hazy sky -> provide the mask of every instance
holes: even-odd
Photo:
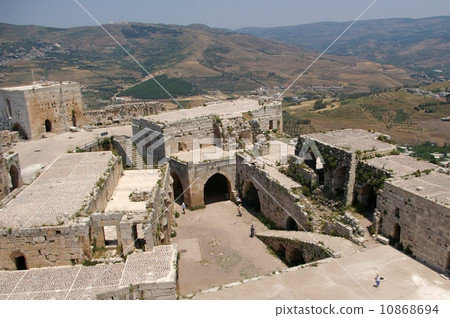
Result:
[[[78,0],[88,11],[102,23],[131,21],[139,22],[175,24],[187,25],[193,23],[202,23],[212,27],[220,27],[232,29],[248,26],[274,26],[293,25],[324,21],[349,21],[354,19],[374,0],[219,0]],[[78,6],[74,0],[0,0],[0,22],[15,24],[33,24],[46,26],[63,27],[90,25],[95,24],[89,16]],[[417,18],[435,16],[450,15],[450,0],[378,0],[360,19],[373,19],[399,17]]]

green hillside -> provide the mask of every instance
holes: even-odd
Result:
[[[161,87],[161,86],[165,88],[174,98],[180,97],[193,96],[197,95],[201,93],[200,89],[194,85],[188,82],[181,79],[173,78],[168,78],[167,75],[161,75],[151,79],[147,80],[124,91],[117,96],[130,96],[136,99],[167,99],[171,97]]]

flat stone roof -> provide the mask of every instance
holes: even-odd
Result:
[[[87,203],[86,199],[90,196],[91,191],[95,188],[96,183],[108,167],[109,163],[114,157],[111,151],[100,152],[63,154],[50,165],[32,184],[27,187],[5,206],[0,211],[0,227],[11,228],[28,227],[48,225],[59,225],[61,222],[66,223],[81,207]]]
[[[450,176],[442,173],[433,172],[427,175],[422,174],[420,177],[416,177],[405,179],[400,179],[387,182],[389,182],[398,187],[414,194],[428,199],[441,204],[445,205],[450,208]]]
[[[366,161],[366,163],[374,167],[385,170],[390,172],[393,177],[400,177],[412,174],[418,170],[422,171],[425,170],[435,170],[440,167],[426,161],[421,160],[405,155],[401,154],[399,155],[395,155],[376,158],[371,159]]]
[[[146,201],[136,202],[131,201],[129,196],[134,191],[151,193],[151,192],[156,185],[159,177],[159,169],[149,169],[147,170],[124,170],[115,189],[113,194],[108,203],[105,209],[105,213],[120,212],[144,213],[146,210]]]
[[[96,299],[96,295],[105,292],[111,291],[137,283],[152,282],[171,276],[176,269],[173,263],[177,250],[174,245],[156,246],[151,252],[133,254],[128,256],[126,263],[112,264],[101,264],[93,266],[67,266],[33,269],[22,271],[0,271],[0,300],[14,300],[18,299],[27,300],[37,299],[42,300],[56,299],[61,300]]]
[[[237,99],[239,100],[225,101],[211,104],[207,106],[188,109],[183,109],[172,111],[164,112],[156,115],[144,117],[146,119],[153,122],[165,122],[167,123],[179,121],[185,119],[191,119],[204,116],[215,115],[235,115],[265,107],[259,104],[257,100],[249,99]]]
[[[380,134],[360,129],[343,129],[345,130],[332,131],[324,133],[318,133],[306,135],[301,137],[311,138],[327,144],[353,152],[360,151],[382,151],[380,152],[395,150],[396,146],[388,143],[377,140],[377,139]]]
[[[66,81],[64,82],[50,82],[42,83],[40,82],[35,84],[25,85],[10,87],[4,87],[0,88],[0,90],[11,91],[26,91],[34,89],[44,89],[50,87],[55,87],[63,85],[72,84],[76,83],[77,82],[72,82]]]

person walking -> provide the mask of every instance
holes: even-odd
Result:
[[[256,226],[253,222],[250,229],[250,237],[253,238],[255,236],[256,232]]]
[[[241,217],[242,217],[241,206],[242,205],[238,205],[238,216]]]
[[[375,277],[375,283],[374,287],[378,288],[380,285],[381,280],[381,276],[377,273]]]
[[[182,208],[182,214],[186,214],[185,213],[186,206],[184,202],[183,202],[181,206]]]

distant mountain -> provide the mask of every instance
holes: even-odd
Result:
[[[423,72],[424,76],[428,75],[432,77],[443,75],[450,79],[450,16],[417,19],[398,19],[366,20],[358,21],[329,49],[328,54],[357,57],[375,62],[386,63],[401,67],[405,67],[416,72]],[[322,52],[349,26],[351,22],[323,22],[293,26],[266,28],[248,27],[236,31],[249,34],[263,38]],[[446,70],[446,74],[436,73],[435,69]]]
[[[147,71],[155,75],[165,74],[170,78],[179,78],[192,84],[198,91],[218,89],[224,92],[233,92],[244,93],[262,86],[271,87],[276,86],[281,87],[291,83],[317,58],[317,53],[299,47],[273,42],[250,35],[233,32],[228,30],[211,28],[198,24],[187,26],[133,23],[110,23],[104,26],[133,56]],[[36,78],[44,77],[54,81],[71,80],[81,82],[85,101],[92,106],[99,100],[108,98],[121,91],[146,79],[147,73],[139,66],[99,27],[81,27],[64,29],[35,26],[19,26],[0,23],[0,86],[31,83],[31,69]],[[394,87],[413,82],[406,70],[387,65],[383,66],[352,57],[340,57],[325,55],[297,82],[295,89],[315,86],[338,86],[350,91],[366,91],[370,88],[381,88]]]

